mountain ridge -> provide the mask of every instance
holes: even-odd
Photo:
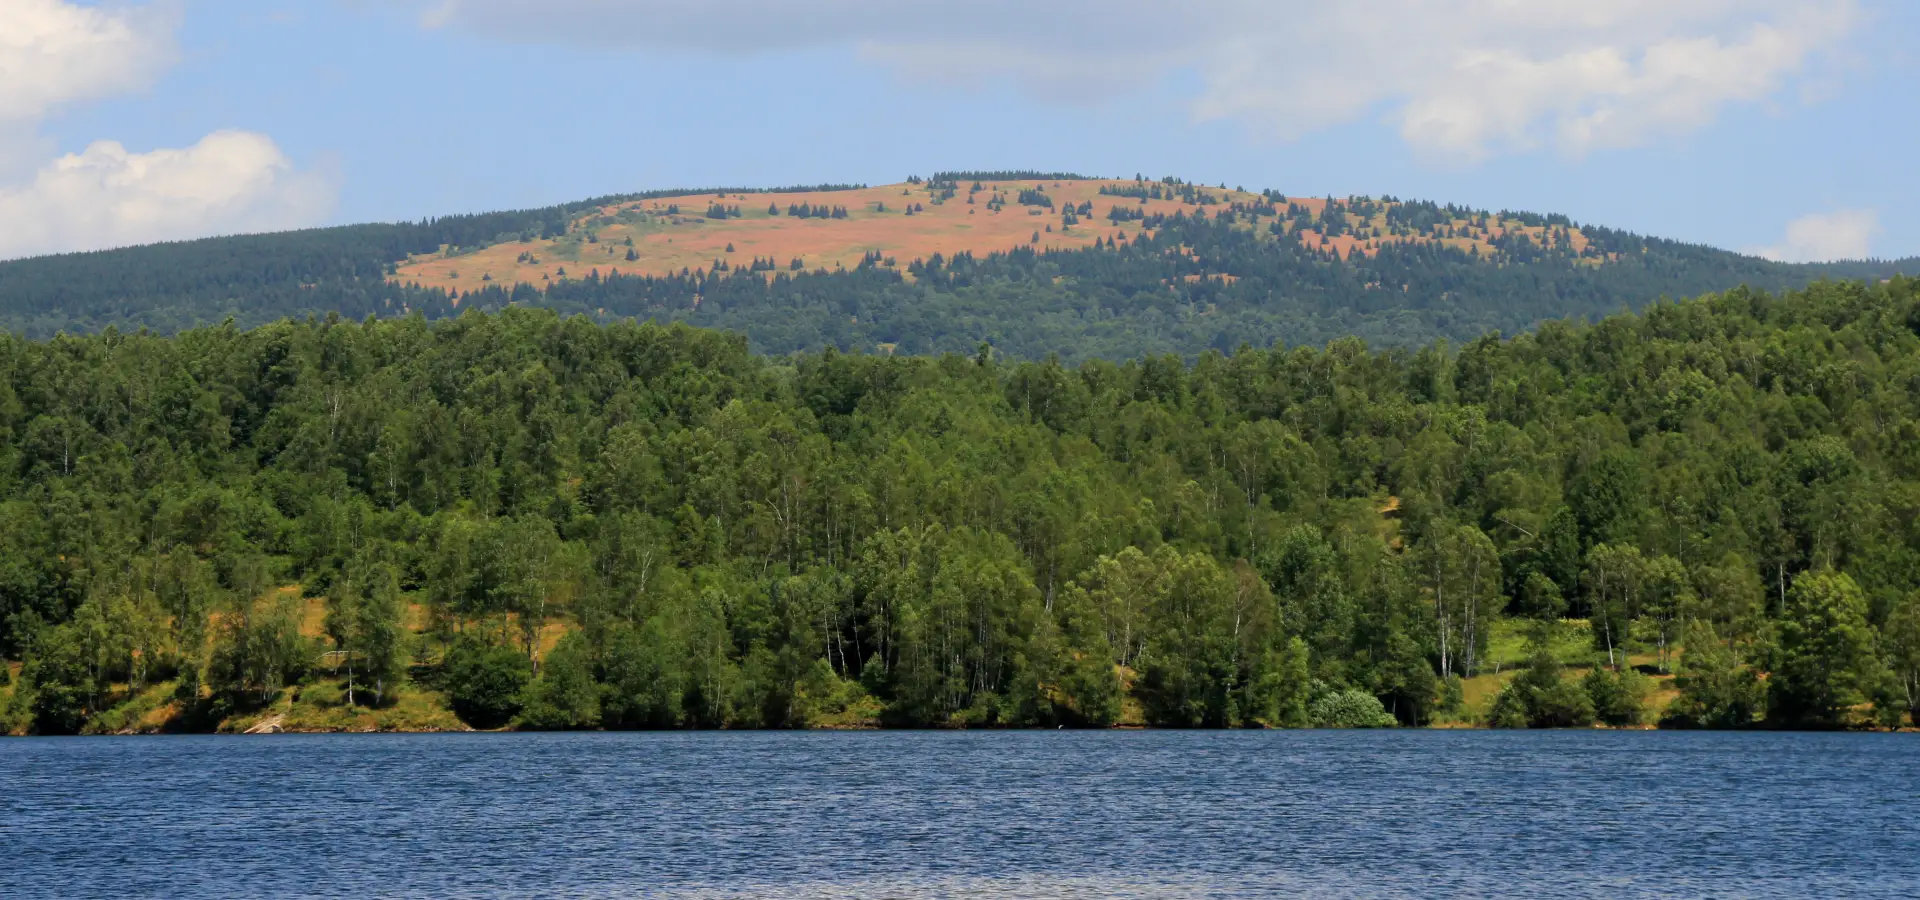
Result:
[[[1054,172],[943,172],[890,185],[830,184],[777,188],[673,189],[610,195],[540,208],[219,238],[0,262],[0,328],[34,337],[106,329],[171,331],[231,319],[241,327],[300,316],[445,316],[515,304],[547,306],[601,320],[632,317],[744,331],[759,351],[779,353],[828,347],[861,352],[967,352],[984,340],[1018,356],[1112,357],[1274,343],[1320,343],[1350,334],[1383,345],[1416,345],[1441,337],[1463,341],[1492,330],[1513,333],[1559,318],[1585,318],[1743,285],[1777,292],[1826,278],[1879,279],[1920,269],[1915,260],[1790,264],[1578,222],[1564,215],[1485,210],[1389,197],[1312,198],[1163,179],[1095,179]]]

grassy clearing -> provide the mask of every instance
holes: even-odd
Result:
[[[1122,727],[1146,727],[1146,715],[1144,703],[1136,693],[1135,687],[1138,680],[1138,673],[1130,667],[1117,667],[1121,683],[1120,712],[1116,725]]]
[[[220,723],[217,730],[224,733],[240,733],[270,720],[276,720],[282,730],[294,732],[430,732],[471,730],[454,715],[439,692],[408,683],[397,685],[389,701],[379,709],[364,705],[366,697],[356,696],[363,703],[347,704],[345,678],[323,677],[304,685],[282,691],[274,701],[257,710],[233,716]]]
[[[1482,673],[1462,680],[1463,709],[1436,723],[1444,727],[1475,726],[1485,722],[1493,698],[1517,676],[1530,657],[1529,640],[1533,624],[1523,620],[1500,620],[1494,625]],[[1582,620],[1563,620],[1555,630],[1549,645],[1552,656],[1563,668],[1563,679],[1581,680],[1597,666],[1606,665],[1605,653],[1592,647],[1589,622]],[[1647,699],[1648,721],[1657,721],[1678,695],[1673,674],[1660,672],[1658,654],[1647,648],[1628,647],[1623,662],[1651,678],[1652,690]],[[1669,655],[1676,660],[1680,649],[1676,646]]]
[[[582,277],[591,271],[660,275],[711,267],[715,258],[743,268],[756,256],[774,259],[780,272],[796,257],[809,269],[855,268],[868,251],[895,257],[902,268],[912,260],[969,251],[979,256],[1021,248],[1081,249],[1120,232],[1135,233],[1135,222],[1115,227],[1104,217],[1113,205],[1137,207],[1147,214],[1194,214],[1215,209],[1167,199],[1146,202],[1098,194],[1102,185],[1129,185],[1133,182],[1087,180],[1045,183],[1045,193],[1057,203],[1054,209],[1024,208],[1013,201],[1027,182],[986,183],[969,205],[968,183],[944,203],[927,185],[895,184],[848,191],[792,194],[704,195],[642,201],[581,218],[568,235],[556,239],[505,243],[450,257],[440,254],[417,256],[400,266],[393,280],[470,292],[490,284],[547,284],[565,277]],[[845,219],[796,218],[785,213],[795,204],[846,208]],[[1095,212],[1070,230],[1060,227],[1061,208],[1091,201]],[[709,221],[702,214],[714,201],[741,208],[741,217]],[[1258,194],[1208,189],[1222,204],[1258,200]],[[997,195],[1008,201],[1003,209],[988,209],[988,200]],[[781,215],[767,215],[768,205],[779,207]],[[637,259],[626,259],[629,239]],[[1298,201],[1316,209],[1325,201]]]
[[[1533,622],[1517,619],[1500,619],[1495,622],[1488,643],[1488,650],[1482,667],[1498,671],[1525,665],[1531,653],[1528,644]],[[1599,653],[1591,648],[1589,626],[1587,620],[1572,619],[1561,621],[1553,633],[1550,648],[1555,659],[1563,665],[1589,665]]]
[[[1095,240],[1138,231],[1137,221],[1114,225],[1106,218],[1113,206],[1135,209],[1146,215],[1212,215],[1230,204],[1263,202],[1259,194],[1207,187],[1217,203],[1203,207],[1174,197],[1146,200],[1098,193],[1102,187],[1134,188],[1132,180],[1092,180],[983,183],[979,194],[963,183],[954,197],[944,198],[927,184],[893,184],[846,191],[775,194],[698,194],[641,201],[605,208],[577,219],[567,234],[553,239],[508,242],[464,252],[423,254],[402,262],[392,280],[458,291],[523,283],[542,286],[595,271],[657,276],[710,268],[718,258],[737,268],[749,266],[755,257],[772,258],[781,272],[797,257],[808,270],[854,268],[869,251],[895,258],[903,268],[910,260],[967,252],[980,256],[1022,248],[1071,250],[1090,247]],[[1288,223],[1287,239],[1337,252],[1340,256],[1371,255],[1390,244],[1436,243],[1493,256],[1496,240],[1522,234],[1545,245],[1549,229],[1509,219],[1488,222],[1486,230],[1461,218],[1445,225],[1457,233],[1389,234],[1384,210],[1367,219],[1350,218],[1350,227],[1369,233],[1329,236]],[[792,205],[844,207],[845,218],[799,218],[786,213]],[[1054,203],[1053,208],[1020,206],[1016,201],[1021,190],[1038,186]],[[1091,202],[1093,213],[1067,229],[1060,212]],[[712,203],[739,209],[739,217],[709,220],[703,215]],[[1326,199],[1288,198],[1317,216],[1326,205]],[[1586,236],[1576,229],[1569,231],[1574,249],[1586,248]],[[1274,222],[1264,218],[1258,233]]]
[[[174,730],[182,709],[176,699],[177,681],[169,680],[149,685],[136,692],[123,685],[115,685],[116,694],[125,697],[120,702],[93,717],[87,724],[84,733],[91,734],[152,734]]]
[[[879,728],[884,710],[884,703],[853,684],[844,685],[839,696],[822,705],[824,709],[816,709],[807,723],[808,728],[834,730],[866,730]]]
[[[1435,722],[1439,727],[1474,727],[1486,723],[1492,702],[1499,692],[1519,674],[1519,669],[1512,669],[1499,673],[1487,673],[1463,680],[1464,710]],[[1647,721],[1656,723],[1679,694],[1672,675],[1653,674],[1649,676],[1653,687],[1646,699]],[[1562,673],[1563,679],[1573,681],[1583,679],[1592,669],[1591,665],[1567,666]]]

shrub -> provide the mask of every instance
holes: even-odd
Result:
[[[1326,693],[1311,704],[1308,716],[1312,726],[1318,728],[1373,728],[1392,727],[1397,724],[1396,719],[1386,711],[1379,699],[1367,691],[1355,688]]]
[[[93,700],[97,686],[90,672],[81,643],[70,625],[47,630],[36,644],[23,669],[17,698],[25,698],[25,708],[30,711],[34,730],[41,734],[78,734],[93,714]]]
[[[464,639],[451,648],[446,657],[443,684],[456,715],[475,728],[495,728],[507,724],[521,709],[523,692],[531,679],[531,661],[513,648]]]
[[[1650,690],[1649,678],[1630,669],[1616,673],[1596,666],[1582,681],[1582,686],[1591,701],[1595,717],[1601,722],[1615,726],[1632,726],[1645,724],[1646,698]]]
[[[1718,637],[1705,628],[1695,628],[1689,632],[1677,681],[1680,695],[1667,709],[1659,724],[1666,728],[1726,729],[1751,726],[1766,704],[1766,687],[1754,670],[1744,664]]]
[[[599,685],[594,676],[590,651],[579,632],[566,634],[547,658],[538,677],[527,685],[523,693],[519,724],[530,729],[553,730],[588,728],[596,726],[600,719]]]
[[[1579,727],[1590,725],[1594,718],[1594,701],[1579,683],[1567,681],[1561,676],[1561,667],[1552,655],[1544,635],[1538,635],[1534,641],[1534,651],[1527,668],[1500,692],[1489,710],[1488,725],[1498,728],[1546,728]]]

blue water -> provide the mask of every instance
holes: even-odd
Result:
[[[1920,892],[1920,735],[1573,733],[1423,732],[792,733],[200,737],[0,740],[0,897],[681,897],[1912,896]]]

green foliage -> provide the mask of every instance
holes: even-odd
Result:
[[[1251,706],[1252,721],[1274,727],[1302,727],[1310,721],[1307,703],[1310,688],[1309,669],[1310,652],[1304,640],[1297,636],[1289,639],[1285,647],[1270,649],[1261,666],[1260,682],[1256,685]],[[1423,665],[1420,671],[1430,673]]]
[[[390,696],[389,689],[404,676],[408,656],[402,618],[398,573],[391,564],[362,561],[347,578],[336,583],[324,625],[337,653],[335,668],[345,667],[348,703],[356,702],[356,685],[365,683],[374,706],[379,706]]]
[[[1313,701],[1308,712],[1308,721],[1314,728],[1373,728],[1392,727],[1398,723],[1395,717],[1388,713],[1377,697],[1364,690],[1350,688],[1325,692]]]
[[[1595,702],[1587,687],[1563,677],[1563,668],[1550,651],[1551,636],[1547,626],[1540,626],[1530,640],[1532,651],[1527,666],[1495,697],[1488,714],[1489,725],[1498,728],[1556,728],[1583,727],[1591,724],[1596,716]]]
[[[1614,726],[1634,726],[1646,724],[1647,713],[1646,709],[1647,697],[1651,690],[1650,679],[1633,669],[1611,670],[1595,666],[1580,682],[1591,701],[1594,718],[1603,723]]]
[[[1603,456],[1577,474],[1569,486],[1568,497],[1569,507],[1578,525],[1583,544],[1589,546],[1611,542],[1633,542],[1638,530],[1637,520],[1646,508],[1645,489],[1636,460],[1629,454],[1617,450]]]
[[[1201,726],[1220,727],[1243,722],[1247,711],[1241,707],[1235,686],[1242,680],[1238,636],[1232,633],[1234,608],[1270,608],[1272,602],[1261,596],[1267,589],[1255,580],[1236,585],[1215,560],[1201,554],[1183,555],[1164,547],[1150,563],[1154,583],[1146,600],[1146,635],[1138,660],[1145,686],[1148,722],[1158,725],[1185,727]],[[1252,594],[1236,597],[1236,590]]]
[[[1689,632],[1677,682],[1680,694],[1667,708],[1661,721],[1662,727],[1727,729],[1750,727],[1766,707],[1766,686],[1752,668],[1744,664],[1737,653],[1708,626],[1697,623]]]
[[[457,642],[447,651],[440,683],[448,695],[455,713],[471,726],[478,728],[495,728],[507,724],[522,708],[523,695],[532,679],[532,665],[526,656],[512,648],[468,638]]]
[[[1466,711],[1465,684],[1457,675],[1442,680],[1437,705],[1439,712],[1457,716]]]
[[[582,635],[578,632],[566,635],[541,664],[539,675],[524,687],[518,722],[522,727],[539,730],[558,730],[596,727],[601,722],[600,687],[594,676],[590,650]],[[480,716],[496,715],[505,708],[500,706],[489,712],[475,712]]]
[[[1779,630],[1779,642],[1768,693],[1768,717],[1774,721],[1797,726],[1829,727],[1844,724],[1848,707],[1867,701],[1880,673],[1874,653],[1874,634],[1867,621],[1867,602],[1856,582],[1847,574],[1824,571],[1804,573],[1794,580]]]
[[[208,671],[208,682],[218,696],[237,707],[243,708],[265,704],[309,672],[319,649],[300,633],[303,605],[298,594],[289,591],[262,590],[266,585],[257,568],[252,576],[238,576],[247,584],[239,590],[239,600],[223,612]],[[250,560],[242,565],[259,566],[259,562]]]
[[[1606,651],[1609,666],[1617,665],[1619,657],[1631,634],[1631,625],[1640,605],[1646,576],[1646,562],[1636,546],[1601,543],[1589,550],[1582,580],[1594,649]]]
[[[1092,611],[1083,602],[1076,608],[1062,610],[1060,617],[1041,615],[1025,648],[1018,656],[1011,698],[1014,702],[1013,720],[1022,724],[1097,727],[1112,725],[1120,720],[1122,687],[1112,650]]]
[[[1536,620],[1550,622],[1561,618],[1566,612],[1567,602],[1560,587],[1552,578],[1542,571],[1535,570],[1527,573],[1520,592],[1519,611],[1525,615]]]
[[[42,734],[78,734],[97,709],[103,687],[96,677],[77,630],[69,625],[46,629],[39,636],[22,672],[21,696],[25,697],[35,730]]]
[[[606,695],[602,703],[603,722],[610,728],[674,728],[683,724],[686,674],[681,666],[685,654],[670,631],[667,621],[655,616],[639,626],[623,623],[612,627],[603,639],[601,657]]]
[[[1063,725],[1288,726],[1313,722],[1317,682],[1368,694],[1398,723],[1423,724],[1449,703],[1444,686],[1518,661],[1502,615],[1576,615],[1556,662],[1580,662],[1611,648],[1615,666],[1681,647],[1679,724],[1745,725],[1770,681],[1775,722],[1822,727],[1910,706],[1920,512],[1920,300],[1909,280],[1826,285],[1780,298],[1743,290],[1602,321],[1413,352],[1334,344],[1104,362],[1018,361],[985,340],[943,356],[755,355],[740,335],[516,309],[438,321],[305,322],[0,343],[0,648],[26,664],[17,703],[44,703],[43,731],[85,728],[172,681],[194,722],[293,697],[286,689],[335,672],[343,695],[325,722],[365,722],[344,700],[388,704],[414,651],[398,623],[419,621],[418,656],[470,722],[606,728]],[[1494,706],[1505,724],[1631,721],[1629,675],[1586,689],[1540,651]]]
[[[1883,630],[1883,642],[1892,684],[1890,698],[1904,703],[1911,722],[1920,724],[1920,593],[1909,593],[1889,616]]]
[[[1688,296],[1746,285],[1775,290],[1799,287],[1823,278],[1879,278],[1914,269],[1913,262],[1786,265],[1708,248],[1587,227],[1589,249],[1499,237],[1489,253],[1467,253],[1437,242],[1383,243],[1371,255],[1343,256],[1272,233],[1278,222],[1249,226],[1236,215],[1150,216],[1128,242],[1083,250],[1021,250],[914,263],[910,280],[887,268],[806,272],[798,260],[771,280],[748,266],[663,277],[592,274],[535,285],[494,282],[460,295],[387,280],[395,265],[423,253],[451,258],[492,244],[543,237],[583,240],[607,223],[603,207],[643,199],[757,192],[729,187],[718,192],[674,190],[598,198],[541,209],[203,240],[0,263],[0,328],[39,337],[104,330],[173,332],[228,320],[247,328],[286,318],[455,317],[466,311],[541,306],[609,321],[631,317],[740,330],[763,352],[895,346],[908,353],[964,351],[985,337],[1019,358],[1118,359],[1171,351],[1187,357],[1241,345],[1320,344],[1353,334],[1377,345],[1413,347],[1440,337],[1468,342],[1491,330],[1514,334],[1557,319],[1601,317],[1666,296]],[[1676,428],[1714,408],[1710,376],[1670,377],[1654,410]],[[1397,227],[1437,237],[1434,222],[1471,212],[1429,203],[1401,203],[1388,212]],[[1218,198],[1191,184],[1140,184],[1138,193],[1212,205]],[[1338,202],[1312,226],[1338,235],[1371,201]],[[830,220],[847,215],[842,205],[794,204],[789,213]],[[1005,184],[1036,203],[1046,196],[1033,188]],[[1554,217],[1516,215],[1538,225]],[[740,207],[718,206],[731,219]]]
[[[1497,550],[1489,538],[1477,527],[1435,523],[1429,527],[1414,551],[1412,564],[1417,582],[1434,603],[1441,675],[1474,674],[1486,648],[1492,620],[1506,603],[1499,593],[1501,574]]]

